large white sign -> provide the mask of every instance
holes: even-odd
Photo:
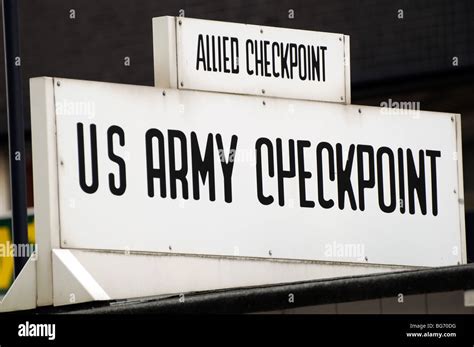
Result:
[[[460,159],[456,129],[459,119],[457,115],[428,112],[400,113],[384,108],[174,90],[161,90],[157,88],[60,79],[55,81],[54,95],[46,95],[47,102],[56,101],[56,115],[61,247],[72,248],[224,255],[357,262],[361,263],[430,266],[457,264],[462,261],[463,247],[459,200],[462,183],[459,175]]]
[[[324,101],[342,103],[350,103],[349,37],[341,34],[308,31],[193,19],[181,17],[160,17],[153,20],[154,35],[155,85],[166,87],[170,86],[186,89],[211,91]]]

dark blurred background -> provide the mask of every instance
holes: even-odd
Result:
[[[418,101],[422,110],[462,113],[464,176],[467,229],[470,256],[474,258],[474,105],[474,0],[364,0],[358,1],[336,0],[294,0],[290,1],[254,0],[195,0],[191,1],[151,0],[99,0],[95,1],[73,0],[21,0],[21,58],[24,88],[26,131],[28,153],[31,158],[29,99],[28,79],[37,76],[53,76],[153,86],[152,18],[164,15],[184,15],[189,17],[350,34],[351,41],[352,103],[379,106],[382,101]],[[0,71],[0,196],[9,189],[1,170],[8,164],[7,148],[4,68]],[[28,168],[29,184],[29,205],[33,206],[31,159]],[[9,200],[4,198],[0,200],[0,211],[9,210]],[[124,64],[125,57],[130,57],[130,67]],[[3,65],[3,51],[0,60]]]

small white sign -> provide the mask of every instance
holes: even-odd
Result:
[[[66,248],[223,255],[420,266],[454,265],[464,260],[462,187],[460,142],[457,131],[460,119],[452,114],[245,96],[60,79],[54,82],[54,93],[47,94],[46,104],[55,103],[58,159],[60,230],[61,245]]]
[[[159,17],[153,20],[154,36],[155,86],[174,88],[256,95],[344,103],[350,103],[350,76],[349,37],[341,34],[329,33],[251,25],[176,17]]]

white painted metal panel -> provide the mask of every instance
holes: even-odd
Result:
[[[175,90],[160,90],[156,88],[60,79],[55,84],[61,246],[68,248],[101,249],[302,259],[422,266],[438,266],[461,263],[464,247],[461,238],[458,192],[459,187],[456,128],[457,118],[450,114],[417,111],[416,116],[398,115],[379,108],[371,107]],[[407,162],[404,158],[405,214],[397,206],[391,214],[381,211],[377,186],[365,189],[365,210],[360,209],[358,190],[357,150],[354,157],[350,181],[356,195],[356,209],[349,208],[348,193],[344,195],[345,206],[342,210],[338,204],[338,182],[341,172],[336,172],[334,181],[330,180],[327,153],[323,155],[324,198],[335,200],[332,208],[323,208],[318,201],[316,146],[325,141],[335,149],[339,143],[342,149],[341,162],[346,163],[351,145],[371,145],[376,152],[383,147],[391,148],[395,156],[394,174],[398,173],[397,149],[413,151],[416,172],[420,173],[418,154],[421,149],[424,153],[426,214],[421,214],[419,199],[414,197],[414,214],[409,213]],[[169,174],[169,129],[180,130],[187,139],[185,151],[188,161],[188,199],[182,199],[182,185],[177,181],[177,199],[170,198],[170,181],[166,179],[166,198],[160,197],[160,179],[154,179],[154,197],[148,196],[146,134],[149,129],[160,129],[165,139],[164,154],[166,170]],[[263,137],[272,142],[274,151],[279,137],[282,141],[284,171],[289,167],[289,140],[309,140],[311,145],[303,151],[302,161],[295,152],[296,177],[284,179],[284,207],[278,204],[277,172],[270,178],[266,149],[262,151],[262,181],[265,195],[273,195],[275,202],[264,206],[257,197],[255,156],[256,140]],[[196,134],[202,156],[206,147],[207,136],[212,133],[215,174],[215,201],[209,200],[208,179],[204,185],[199,180],[200,200],[194,200],[191,173],[194,164],[190,149],[192,131]],[[96,125],[98,156],[98,189],[92,193],[86,193],[79,184],[78,163],[78,123],[82,123],[84,132],[86,184],[91,185],[90,124]],[[127,189],[121,196],[112,194],[108,184],[111,173],[114,185],[118,184],[119,167],[108,155],[107,132],[113,124],[124,131],[124,144],[120,147],[118,136],[113,137],[113,153],[125,160]],[[232,203],[224,202],[224,183],[216,135],[221,134],[226,161],[228,157],[231,136],[238,136],[232,177]],[[439,151],[441,156],[436,160],[437,214],[433,214],[430,160],[426,155],[428,150]],[[300,207],[299,162],[312,176],[305,179],[306,200],[316,201],[313,208]],[[386,162],[382,166],[384,194],[387,200],[389,170]],[[363,252],[356,257],[346,252],[348,245],[361,245]],[[152,146],[153,166],[158,169],[158,143],[155,139]],[[175,139],[177,168],[181,168],[179,141]],[[365,170],[365,180],[370,166],[363,157],[361,165]],[[396,176],[396,199],[401,181]]]
[[[210,91],[324,101],[342,103],[350,103],[350,72],[349,37],[341,34],[320,32],[195,19],[180,17],[159,17],[153,19],[154,35],[155,85],[161,87],[175,86],[177,82],[172,78],[178,78],[177,87],[183,89]],[[171,42],[175,35],[175,46]],[[177,63],[177,77],[175,71]]]
[[[33,175],[35,226],[35,238],[38,245],[37,250],[38,254],[37,267],[37,306],[47,306],[53,304],[53,278],[51,249],[60,247],[59,222],[59,206],[58,197],[59,193],[56,130],[56,118],[54,97],[53,78],[30,78],[31,119],[32,135]]]
[[[95,282],[89,281],[83,286],[90,292],[97,292],[96,287],[100,286],[110,299],[124,299],[169,294],[176,294],[200,291],[218,290],[220,289],[302,281],[402,271],[411,268],[362,264],[352,264],[332,262],[320,262],[289,260],[262,259],[242,257],[209,256],[166,254],[142,254],[79,250],[61,250],[61,252],[70,252],[70,257],[74,257],[88,272]],[[55,302],[59,305],[70,304],[70,294],[79,292],[73,287],[78,285],[77,280],[70,277],[62,277],[54,282],[60,290],[55,290]],[[75,294],[76,302],[88,300],[86,295]],[[55,259],[60,250],[53,250]],[[95,295],[95,299],[99,299],[100,295]]]

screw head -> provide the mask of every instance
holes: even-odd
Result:
[[[265,94],[265,90],[263,88],[262,90],[262,94]]]
[[[180,82],[180,86],[183,87],[184,87],[184,83],[182,82]]]
[[[265,107],[266,103],[265,100],[264,102],[263,100],[262,103]]]
[[[162,91],[162,95],[165,96],[166,96],[166,91]]]
[[[263,29],[260,29],[260,33],[263,34]]]
[[[360,115],[362,112],[362,111],[359,107],[358,112]]]
[[[61,85],[60,81],[57,81],[57,86],[59,87]]]
[[[179,25],[182,25],[182,21],[180,19],[178,22]]]
[[[271,255],[272,257],[272,251],[270,249],[268,253],[270,257]]]

